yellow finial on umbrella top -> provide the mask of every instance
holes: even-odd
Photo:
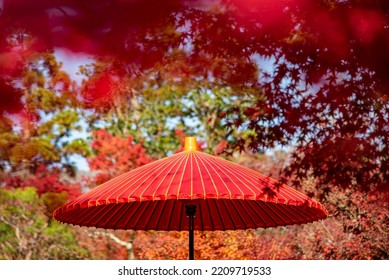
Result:
[[[195,152],[197,149],[196,137],[185,137],[185,152]]]

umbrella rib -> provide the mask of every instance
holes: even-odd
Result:
[[[116,204],[117,207],[114,206],[97,220],[95,224],[94,222],[96,228],[101,226],[98,226],[98,225],[100,222],[102,220],[106,217],[109,217],[112,212],[113,212],[113,214],[111,218],[116,215],[121,208],[123,208],[124,204],[122,204],[119,206],[118,206],[119,204]],[[108,221],[104,224],[103,228],[106,228],[106,226],[109,221],[109,218]],[[112,203],[111,205],[113,205]]]
[[[202,231],[204,231],[204,227],[203,216],[201,204],[199,202],[198,206],[200,218],[201,227]]]
[[[300,224],[303,218],[304,222],[307,218],[306,216],[301,215],[293,209],[290,207],[285,206],[287,205],[282,205],[281,203],[280,207],[286,212],[290,214],[288,215],[290,215],[296,220],[297,220]],[[297,213],[297,217],[296,215]]]
[[[83,202],[88,201],[88,206],[89,208],[90,199],[91,195],[95,196],[101,193],[101,192],[104,193],[108,190],[106,190],[106,186],[109,186],[111,182],[113,179],[112,179],[92,189],[91,191],[84,194],[79,197],[75,200],[65,205],[67,207],[67,211],[68,211],[70,206],[74,206],[73,207],[77,204],[81,205]],[[114,179],[116,180],[122,179],[126,177],[126,174],[123,174],[119,176],[115,178]],[[96,200],[95,203],[96,205]]]
[[[241,221],[245,228],[246,230],[247,228],[246,224],[245,222],[242,217],[242,216],[236,206],[234,202],[236,200],[230,200],[231,203],[230,203],[234,209],[237,214],[237,215]]]
[[[128,226],[130,223],[132,219],[137,213],[141,207],[141,203],[139,202],[135,202],[131,203],[133,204],[135,208],[133,214],[127,218],[126,222],[124,224],[124,229],[134,229],[134,231],[136,227],[131,228],[133,227]]]
[[[181,225],[182,227],[182,219],[183,221],[182,216],[183,213],[182,212],[185,207],[183,203],[182,206],[180,210],[178,211],[180,211],[179,218],[180,216],[179,220],[179,224],[178,226],[179,230],[182,230]],[[189,231],[189,228],[188,229]]]
[[[168,172],[166,172],[163,178],[155,189],[155,190],[152,196],[154,201],[154,198],[157,191],[165,180],[168,175],[169,175],[172,170],[177,164],[178,162],[179,164],[179,160],[185,158],[183,157],[179,157],[178,159],[174,161],[174,162],[171,166]],[[166,195],[165,193],[165,197],[166,199]]]
[[[159,205],[161,201],[159,200],[155,201],[153,201],[154,208],[153,209],[150,214],[145,226],[145,230],[148,230],[149,224],[152,219],[153,215],[154,217],[155,212],[158,207],[158,203]]]
[[[149,188],[154,180],[163,172],[166,168],[167,167],[171,164],[171,161],[168,162],[168,163],[161,166],[160,166],[152,172],[149,173],[149,176],[148,176],[128,195],[128,200],[135,192],[135,191],[139,189],[142,185],[144,183],[151,177],[155,174],[156,174],[156,171],[159,171],[158,175],[155,176],[155,177],[144,190],[141,194],[139,198],[141,201],[142,194],[144,193],[145,189]],[[180,156],[179,159],[181,158]]]
[[[196,162],[196,163],[199,173],[201,182],[203,189],[203,199],[206,199],[206,194],[205,185],[203,180],[202,173],[200,169],[200,168],[197,158],[198,157],[196,152],[194,157]]]
[[[247,200],[243,200],[245,201],[237,199],[236,201],[240,204],[245,213],[246,214],[241,216],[245,216],[249,217],[252,222],[254,226],[254,228],[256,228],[258,227],[256,223],[255,222],[255,221],[248,212],[248,210],[246,208],[245,204],[249,204],[249,201]],[[261,217],[257,215],[256,211],[253,210],[254,212],[261,221],[262,219],[262,221],[265,226],[266,229],[266,223]],[[251,206],[250,208],[252,209]]]
[[[312,222],[316,220],[318,220],[316,216],[312,216],[312,217],[303,212],[302,210],[297,207],[298,208],[292,210],[294,211],[301,217],[303,218],[299,219],[299,224],[304,223]],[[299,213],[300,212],[302,213]]]
[[[247,204],[251,209],[252,210],[253,210],[256,216],[262,221],[265,226],[266,229],[267,225],[265,221],[258,213],[253,207],[250,202],[252,201],[247,200],[248,203]],[[258,205],[267,216],[270,217],[271,220],[273,220],[273,222],[277,225],[276,221],[265,211],[261,205],[261,202],[257,200],[251,200],[255,203],[254,204]]]
[[[135,174],[129,174],[125,173],[121,179],[121,177],[117,178],[116,179],[115,181],[110,184],[107,184],[109,187],[104,188],[104,190],[102,189],[98,192],[94,193],[92,194],[96,197],[100,197],[96,199],[96,201],[100,200],[100,198],[108,194],[110,194],[103,200],[107,201],[115,192],[111,192],[113,187],[112,183],[114,183],[115,189],[118,185],[119,186],[117,190],[115,191],[121,191],[122,189],[126,189],[128,185],[130,185],[132,181],[136,179],[139,175],[147,174],[147,170],[143,170]],[[128,180],[128,177],[130,177],[130,180]],[[107,183],[111,181],[111,180],[107,182]],[[120,197],[120,196],[121,195],[117,196]]]
[[[147,208],[151,202],[151,200],[147,200],[149,201],[140,202],[136,203],[139,204],[139,205],[134,214],[128,221],[127,224],[129,223],[138,211],[141,211],[139,215],[138,214],[138,218],[134,221],[134,225],[133,229],[136,230],[137,230],[137,226],[139,221],[142,217],[145,212],[146,212]],[[146,206],[142,206],[145,205],[142,203],[146,203]],[[141,209],[141,208],[143,207],[143,209],[142,210],[138,210]],[[128,228],[130,227],[125,227]]]
[[[281,184],[281,190],[292,197],[293,199],[297,201],[303,199],[301,200],[305,200],[307,197],[301,193],[297,191],[292,188],[288,187],[287,185],[283,184],[276,180],[268,176],[264,176],[264,175],[258,172],[248,169],[248,171],[252,171],[250,173],[254,175],[254,174],[258,175],[260,180],[271,184],[276,186],[280,184]],[[287,201],[290,199],[286,198],[279,190],[278,194]],[[255,176],[251,177],[254,178]]]
[[[315,219],[320,219],[320,218],[315,211],[316,209],[320,209],[319,208],[311,207],[307,207],[305,210],[311,214],[311,215],[315,217]],[[298,206],[297,209],[300,209]]]
[[[276,223],[275,221],[272,216],[271,216],[265,211],[264,210],[261,206],[259,201],[255,200],[245,200],[248,202],[247,204],[259,219],[264,223],[265,227],[265,228],[269,227],[265,221],[254,208],[251,204],[250,202],[253,201],[254,204],[257,204],[268,217],[275,222],[275,225],[277,225],[277,221]],[[256,227],[258,227],[257,225]]]
[[[218,198],[219,197],[219,193],[214,181],[211,174],[210,173],[208,169],[205,165],[203,161],[200,156],[198,158],[201,162],[203,166],[207,172],[209,177],[211,181],[213,186],[216,193],[216,197]]]
[[[250,174],[244,169],[245,170],[235,170],[234,173],[239,175],[242,176],[242,179],[246,180],[251,186],[257,190],[257,192],[256,192],[252,190],[255,195],[255,198],[253,199],[257,200],[258,199],[258,195],[256,194],[263,195],[264,195],[264,192],[261,187],[258,186],[257,183],[251,182],[253,181],[247,180],[251,178],[252,180],[257,181],[258,179],[258,177],[254,177]],[[235,176],[238,178],[236,175]],[[250,189],[251,191],[251,188]]]
[[[309,212],[311,214],[309,215],[306,215],[308,214],[304,212],[297,206],[296,205],[294,209],[293,207],[293,211],[301,217],[306,221],[312,221],[317,220],[318,217],[315,215],[314,217],[310,216],[311,215],[313,214]]]
[[[234,184],[241,193],[241,194],[244,200],[245,199],[245,195],[243,191],[241,189],[235,182],[235,181],[231,179],[231,177],[223,170],[227,170],[230,171],[230,170],[221,165],[215,158],[211,157],[210,156],[210,160],[214,163],[214,165],[218,167],[221,172]],[[234,176],[235,176],[235,178],[248,188],[253,194],[256,198],[256,195],[254,191],[237,177],[234,173],[231,172],[230,174]],[[221,179],[220,175],[219,176]],[[223,181],[224,183],[224,180]]]
[[[223,199],[222,198],[222,202],[226,210],[227,214],[232,222],[233,226],[234,226],[234,230],[238,229],[237,228],[232,217],[230,212],[227,210],[229,210],[226,205],[226,201]]]
[[[115,186],[116,186],[124,182],[126,183],[121,187],[120,186],[120,190],[127,187],[129,183],[133,181],[136,177],[137,175],[146,173],[148,171],[143,169],[139,171],[138,169],[133,169],[135,170],[130,171],[110,180],[95,188],[91,190],[91,192],[85,194],[85,196],[79,198],[74,202],[81,204],[89,199],[89,200],[94,197],[100,196],[100,197],[104,195],[109,194],[111,191],[113,181],[114,179]],[[134,172],[136,176],[132,177],[133,178],[128,181],[127,182],[128,177],[134,175]],[[95,199],[95,204],[97,204],[100,199],[100,198]],[[104,199],[105,201],[105,205],[110,196],[112,196],[112,192],[111,194],[108,198]]]
[[[66,204],[62,206],[61,207],[56,209],[53,214],[54,216],[54,218],[65,215],[69,216],[68,215],[75,210],[74,207],[70,210],[66,209],[67,204]],[[78,210],[80,208],[79,206]],[[71,214],[70,217],[72,216]]]
[[[66,212],[68,212],[74,209],[75,206],[78,205],[80,206],[80,202],[81,202],[88,199],[89,195],[89,192],[85,193],[80,196],[75,200],[71,201],[67,203],[58,209],[61,209],[61,211],[66,209]],[[100,188],[102,186],[99,186],[94,189]],[[69,210],[70,207],[72,207],[73,208]]]
[[[217,175],[218,176],[225,187],[229,194],[229,198],[231,199],[232,198],[232,194],[230,190],[224,180],[215,169],[212,165],[209,165],[210,167]],[[205,165],[204,161],[203,164]],[[244,198],[244,193],[243,196]],[[220,171],[220,168],[219,169]]]
[[[255,199],[256,197],[257,199],[257,194],[249,185],[242,181],[243,178],[245,180],[246,180],[243,176],[241,180],[241,178],[236,175],[238,172],[238,174],[244,176],[248,174],[241,173],[243,172],[239,169],[238,168],[232,169],[232,167],[228,165],[224,166],[223,165],[223,169],[227,171],[233,176],[241,183],[253,193]],[[253,184],[251,182],[247,181],[248,182],[254,186],[261,194],[263,193],[261,189],[260,189]],[[242,167],[238,165],[241,169]],[[234,182],[233,179],[232,181]],[[215,159],[214,161],[216,161]],[[219,162],[218,164],[220,164]]]
[[[140,220],[142,220],[143,215],[146,213],[147,213],[147,209],[152,201],[146,201],[142,202],[139,202],[140,206],[139,209],[142,205],[143,206],[143,210],[142,211],[138,217],[135,221],[134,231],[135,230],[137,230],[139,225],[138,224]],[[144,206],[141,204],[146,203],[146,205]]]
[[[208,210],[209,215],[208,213],[208,215],[210,219],[211,223],[211,226],[212,230],[211,228],[212,231],[215,230],[214,223],[212,217],[210,208],[209,203],[209,199],[205,200]]]
[[[179,198],[180,196],[180,192],[181,188],[184,175],[186,170],[187,164],[189,160],[189,154],[191,153],[187,153],[186,158],[186,159],[182,172],[179,184],[177,190],[177,192],[176,197]]]
[[[258,180],[258,179],[265,182],[273,184],[279,184],[281,183],[277,181],[270,177],[264,175],[258,172],[248,169],[244,168],[241,166],[235,163],[225,160],[221,158],[221,160],[225,161],[231,168],[235,166],[239,168],[234,168],[234,173],[238,173],[245,176],[252,178],[250,179]],[[290,189],[285,184],[281,186],[286,187],[282,189],[286,192],[290,193]],[[283,199],[288,200],[281,192],[278,193]],[[291,194],[294,198],[296,198],[295,193],[296,193],[300,195],[302,195],[296,191],[294,191],[296,192]],[[261,189],[259,189],[254,183],[253,186],[257,188],[261,193],[263,193]],[[298,196],[299,199],[302,196]],[[213,158],[215,157],[211,156],[209,156]],[[237,178],[239,177],[234,176]]]
[[[71,211],[60,213],[61,216],[62,214],[62,220],[61,218],[57,216],[56,219],[57,220],[59,221],[59,219],[63,222],[71,224],[75,223],[73,221],[75,217],[79,217],[79,214],[77,210],[71,210]],[[83,211],[87,213],[82,213],[88,215],[88,208],[84,208],[82,209],[78,208],[78,210],[82,212]],[[89,213],[90,215],[90,212]]]
[[[126,191],[133,187],[139,181],[143,179],[142,183],[138,184],[138,186],[132,191],[130,195],[127,196],[127,202],[130,202],[130,198],[133,193],[153,174],[157,171],[164,168],[165,166],[170,164],[170,162],[165,160],[161,163],[162,159],[161,161],[157,161],[160,163],[153,171],[155,172],[150,172],[151,167],[154,167],[154,165],[150,166],[147,166],[150,168],[145,168],[140,172],[138,172],[134,174],[132,174],[132,170],[128,173],[125,174],[129,175],[133,175],[130,179],[129,180],[127,176],[124,181],[116,182],[116,185],[125,182],[117,191],[119,195],[116,195],[117,198],[121,197]],[[107,199],[112,196],[115,193],[111,193],[111,194]],[[147,176],[146,180],[144,178]]]
[[[248,175],[249,176],[256,178],[258,175],[262,177],[268,177],[260,173],[255,171],[248,168],[243,167],[243,166],[228,160],[221,158],[218,157],[217,159],[221,161],[224,161],[226,164],[227,165],[231,166],[232,169],[240,170],[244,170]],[[209,155],[207,155],[213,157],[215,156]]]
[[[127,208],[120,216],[114,224],[112,228],[116,230],[117,228],[117,226],[119,222],[123,217],[127,216],[127,213],[131,213],[131,209],[134,207],[135,203],[133,202],[131,203],[123,203],[123,204],[128,206]],[[126,224],[126,222],[124,225],[124,229]]]
[[[289,224],[293,223],[293,220],[297,217],[295,217],[288,212],[286,213],[280,210],[284,209],[283,206],[285,204],[279,203],[277,204],[272,204],[273,208],[273,213],[274,213],[282,220],[283,220],[286,225]],[[282,218],[283,214],[285,216],[287,220],[286,220]]]
[[[311,208],[306,208],[308,209],[304,209],[310,214],[308,217],[311,216],[314,218],[310,221],[320,220],[320,216],[318,216],[314,211],[313,212]],[[301,206],[295,206],[296,211],[297,211],[301,212],[306,218],[306,212],[304,212],[301,208]]]
[[[117,205],[121,205],[122,206],[117,206],[118,210],[110,217],[109,221],[106,222],[105,227],[108,228],[115,229],[115,227],[118,222],[123,216],[124,214],[128,212],[132,205],[128,205],[127,203],[122,203]],[[109,224],[112,223],[111,225]]]
[[[265,203],[267,202],[260,201],[256,201],[256,204],[272,219],[276,226],[284,226],[287,224],[283,218],[277,213],[275,212],[273,208],[269,206],[269,203],[271,203],[271,202]],[[283,224],[281,224],[278,222],[276,220],[273,216],[272,214],[273,214],[278,217],[281,222],[283,222]],[[267,210],[266,212],[264,208],[268,209]],[[274,205],[273,203],[272,205]]]
[[[214,199],[210,199],[215,202],[214,203],[214,204],[219,217],[222,224],[223,230],[226,230],[226,228],[225,224],[223,220],[223,217],[220,212],[219,208],[216,203],[216,200]]]
[[[302,199],[306,199],[305,198],[302,194],[298,193],[297,193],[298,195],[297,196],[295,192],[291,192],[292,189],[290,188],[286,185],[282,184],[280,190],[286,194],[286,195],[290,196],[293,200],[298,201]],[[291,199],[286,198],[286,202],[287,201]]]
[[[98,215],[104,211],[105,211],[105,206],[107,205],[103,205],[100,207],[91,207],[87,209],[89,210],[90,208],[89,214],[85,215],[85,217],[77,223],[79,223],[81,226],[85,221],[87,225],[89,222],[95,218]]]
[[[149,184],[145,189],[150,187],[152,183],[165,169],[171,165],[172,165],[172,161],[168,161],[168,162],[162,165],[159,165],[156,169],[149,172],[148,173],[148,177],[147,175],[140,178],[134,182],[132,186],[134,186],[134,183],[139,181],[142,180],[144,180],[140,183],[138,183],[138,186],[133,189],[131,193],[127,196],[127,200],[130,201],[130,200],[133,195],[149,178],[153,176],[155,177]],[[140,194],[142,195],[138,198],[141,200],[142,198],[141,196],[143,195],[144,191]],[[158,172],[159,172],[158,175],[154,175]],[[178,159],[179,160],[180,156]]]
[[[270,177],[266,176],[263,175],[258,172],[253,171],[251,172],[244,172],[247,176],[255,180],[259,180],[268,184],[279,184],[281,183],[275,180]],[[282,190],[277,192],[277,196],[280,196],[283,200],[287,201],[291,200],[282,193],[291,194],[289,195],[293,198],[292,199],[298,200],[305,197],[301,194],[297,192],[296,193],[300,196],[296,196],[294,192],[293,193],[289,190],[294,190],[283,184],[282,185]],[[243,176],[243,171],[252,171],[249,169],[243,169],[241,170],[236,170],[236,173],[238,173]],[[263,194],[263,191],[254,184],[252,185],[257,189]],[[254,174],[256,175],[258,176],[254,176]]]
[[[154,229],[159,230],[159,224],[161,220],[162,215],[163,216],[167,203],[166,199],[164,202],[163,200],[163,206],[161,211],[160,212],[159,216],[157,220],[156,228]]]
[[[107,201],[115,192],[111,193],[112,183],[116,183],[114,186],[122,185],[118,188],[117,192],[122,192],[116,197],[120,197],[125,191],[146,174],[148,174],[149,169],[150,169],[154,166],[156,162],[152,162],[154,163],[147,164],[137,169],[132,170],[101,185],[101,186],[105,188],[100,188],[95,192],[92,193],[93,196],[103,196],[107,194],[111,194],[105,199]],[[163,160],[158,161],[160,165],[164,166],[166,159],[161,159]],[[161,162],[165,162],[162,165]],[[95,201],[97,201],[101,198],[99,198]],[[116,180],[113,182],[111,181]]]
[[[88,223],[88,226],[92,226],[98,228],[97,225],[102,219],[113,211],[115,210],[115,206],[114,208],[113,205],[111,209],[109,209],[99,217],[97,219],[95,222],[92,222],[94,218]],[[101,227],[101,228],[105,228],[105,225]]]
[[[306,196],[296,191],[284,184],[281,184],[280,191],[278,192],[280,196],[281,196],[286,200],[284,201],[288,201],[291,199],[285,198],[286,197],[282,194],[285,193],[285,195],[289,196],[294,200],[297,202],[297,201],[304,200],[307,198]],[[270,181],[274,181],[279,184],[281,183],[269,177]]]
[[[177,199],[176,201],[176,199],[172,199],[173,206],[172,208],[172,212],[171,210],[169,221],[167,230],[170,231],[172,220],[173,215]]]
[[[297,191],[292,188],[291,188],[284,184],[282,184],[282,190],[289,194],[291,196],[296,200],[302,199],[306,199],[307,197],[301,193]],[[269,176],[270,181],[271,181],[276,184],[280,184],[280,182],[270,177]]]
[[[186,153],[183,153],[183,157],[180,157],[180,161],[181,160],[174,173],[174,174],[171,179],[168,185],[167,184],[167,188],[165,194],[165,199],[168,199],[168,196],[169,190],[171,187],[173,180],[175,179],[176,175],[180,168],[182,164],[185,159],[186,155]]]

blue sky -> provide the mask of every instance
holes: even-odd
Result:
[[[54,53],[58,61],[62,62],[63,66],[63,70],[67,72],[71,77],[75,81],[80,85],[82,81],[82,75],[77,74],[80,66],[92,63],[93,59],[88,54],[82,53],[73,53],[66,49],[56,48]],[[76,155],[71,158],[76,164],[78,170],[83,171],[89,171],[89,167],[87,162],[85,158],[79,155]],[[90,135],[84,130],[82,131],[74,131],[72,135],[69,140],[80,138],[86,139]],[[81,125],[86,128],[86,124],[83,124],[84,121],[81,121]]]

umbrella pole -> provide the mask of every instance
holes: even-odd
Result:
[[[186,213],[189,219],[189,260],[194,260],[194,219],[196,212],[196,205],[186,205]]]

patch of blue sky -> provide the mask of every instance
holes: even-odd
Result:
[[[94,59],[90,57],[90,55],[83,53],[75,53],[63,48],[57,48],[54,50],[54,54],[57,60],[62,63],[62,67],[64,71],[68,73],[73,80],[79,85],[82,83],[83,77],[79,72],[80,66],[90,64],[94,62]],[[79,130],[73,130],[70,135],[64,138],[63,141],[72,141],[78,139],[82,139],[86,140],[90,137],[90,133],[87,132],[87,123],[85,119],[81,118],[77,124],[82,128]],[[83,171],[89,171],[89,167],[86,158],[80,155],[71,155],[69,158],[71,162],[75,163],[77,169]],[[87,118],[88,112],[89,111],[85,111],[84,114]],[[45,118],[47,121],[50,117],[48,114]],[[88,113],[93,114],[92,111]]]
[[[63,48],[55,48],[54,50],[54,54],[57,60],[61,62],[63,67],[63,70],[68,73],[71,77],[76,83],[81,84],[83,77],[84,76],[80,75],[79,70],[80,66],[90,64],[94,62],[94,60],[89,54],[83,53],[75,53]]]

